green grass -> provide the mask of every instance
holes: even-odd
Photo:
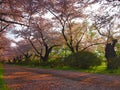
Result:
[[[107,68],[105,63],[102,63],[102,65],[88,69],[72,68],[70,67],[56,68],[54,69],[63,70],[70,70],[74,71],[83,72],[91,73],[100,74],[113,75],[120,75],[120,69],[114,70],[109,70],[105,69]]]
[[[100,74],[115,75],[120,75],[120,68],[118,69],[108,70],[106,64],[104,63],[102,63],[102,65],[92,68],[92,70],[88,70],[88,72]]]
[[[48,66],[50,65],[44,66],[35,66],[31,64],[29,65],[30,64],[26,65],[18,64],[17,65],[29,67],[34,68],[35,67],[44,69],[48,69],[61,70],[67,70],[80,72],[84,72],[91,73],[100,74],[113,75],[120,75],[120,69],[114,70],[107,70],[106,68],[106,64],[104,63],[102,63],[102,65],[88,69],[86,69],[74,68],[67,66],[59,67],[61,66],[54,67]]]
[[[0,90],[8,90],[5,85],[5,83],[3,79],[3,70],[1,62],[0,64]]]

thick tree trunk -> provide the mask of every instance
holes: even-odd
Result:
[[[45,55],[44,56],[40,56],[40,60],[43,60],[41,61],[45,63],[48,62],[49,58],[49,53],[45,53]]]
[[[44,56],[42,59],[43,62],[47,62],[49,58],[47,57],[49,56]]]
[[[116,56],[116,53],[114,48],[116,43],[117,43],[117,40],[116,39],[111,42],[113,43],[107,43],[105,49],[105,56],[107,60],[107,69],[114,69],[114,64],[113,66],[114,62],[113,64],[114,61],[113,61]]]
[[[47,62],[49,58],[49,55],[52,49],[48,48],[47,44],[46,46],[45,44],[45,55],[43,56],[41,56],[41,58],[43,62]]]
[[[45,51],[45,55],[43,56],[41,56],[41,58],[43,62],[47,62],[49,60],[49,56],[51,52],[54,47],[58,46],[60,45],[54,45],[50,47],[49,48],[46,44],[45,48],[46,50]]]

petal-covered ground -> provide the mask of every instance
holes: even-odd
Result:
[[[7,85],[10,90],[120,90],[120,76],[114,75],[105,75],[93,74],[85,73],[70,71],[54,70],[48,69],[30,68],[23,67],[19,66],[8,65],[4,65],[4,78]]]

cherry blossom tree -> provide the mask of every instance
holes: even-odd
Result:
[[[19,54],[20,58],[19,60],[19,56],[17,59],[20,61],[21,58],[21,60],[21,62],[23,58],[27,63],[27,61],[29,61],[32,55],[32,48],[30,44],[25,40],[21,40],[23,41],[15,42],[14,42],[16,45],[16,47],[13,47],[17,50],[15,51],[21,54],[20,55]],[[23,57],[22,59],[21,56]]]
[[[3,61],[5,57],[4,53],[5,54],[6,53],[10,46],[10,40],[3,35],[3,31],[2,34],[0,38],[0,60],[2,60]],[[1,34],[1,33],[0,32],[0,34]],[[4,34],[5,34],[5,33],[4,32]]]
[[[92,12],[90,17],[93,16],[93,19],[92,20],[94,24],[93,25],[100,35],[104,38],[105,42],[105,56],[107,60],[107,68],[110,69],[114,68],[113,61],[114,63],[114,59],[112,59],[117,57],[115,50],[115,46],[118,41],[119,43],[120,37],[120,23],[119,21],[120,17],[119,13],[120,11],[119,7],[120,9],[120,4],[119,0],[105,0],[100,2],[99,1],[99,6],[100,6],[97,10],[93,11],[90,12]]]
[[[31,19],[32,23],[30,26],[32,27],[19,31],[15,31],[15,33],[19,35],[25,39],[28,40],[28,41],[31,45],[33,48],[36,55],[39,56],[42,61],[47,62],[49,58],[49,56],[53,48],[59,46],[58,42],[56,42],[62,38],[60,38],[60,34],[59,32],[54,30],[50,21],[45,19],[41,17],[35,17],[37,18],[33,18],[32,21]]]
[[[58,22],[59,28],[62,30],[60,30],[64,39],[65,43],[72,53],[78,52],[79,51],[78,47],[79,48],[81,41],[82,36],[83,38],[85,31],[86,33],[86,29],[84,32],[80,29],[82,28],[79,28],[79,32],[82,32],[80,36],[79,34],[79,39],[76,40],[78,41],[74,40],[74,38],[75,30],[72,30],[73,26],[72,28],[74,22],[78,22],[81,23],[79,22],[86,19],[84,18],[88,17],[84,14],[83,13],[84,8],[96,2],[95,0],[91,1],[87,0],[88,1],[84,0],[60,0],[54,1],[56,0],[52,0],[50,1],[46,1],[44,6],[48,13],[49,12],[52,16],[53,14],[53,19],[57,24]]]

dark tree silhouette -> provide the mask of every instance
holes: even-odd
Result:
[[[107,43],[105,49],[105,56],[107,60],[107,67],[108,69],[112,69],[113,68],[112,63],[113,63],[112,60],[114,58],[117,56],[114,48],[116,43],[117,43],[117,39],[112,40],[112,43]]]

